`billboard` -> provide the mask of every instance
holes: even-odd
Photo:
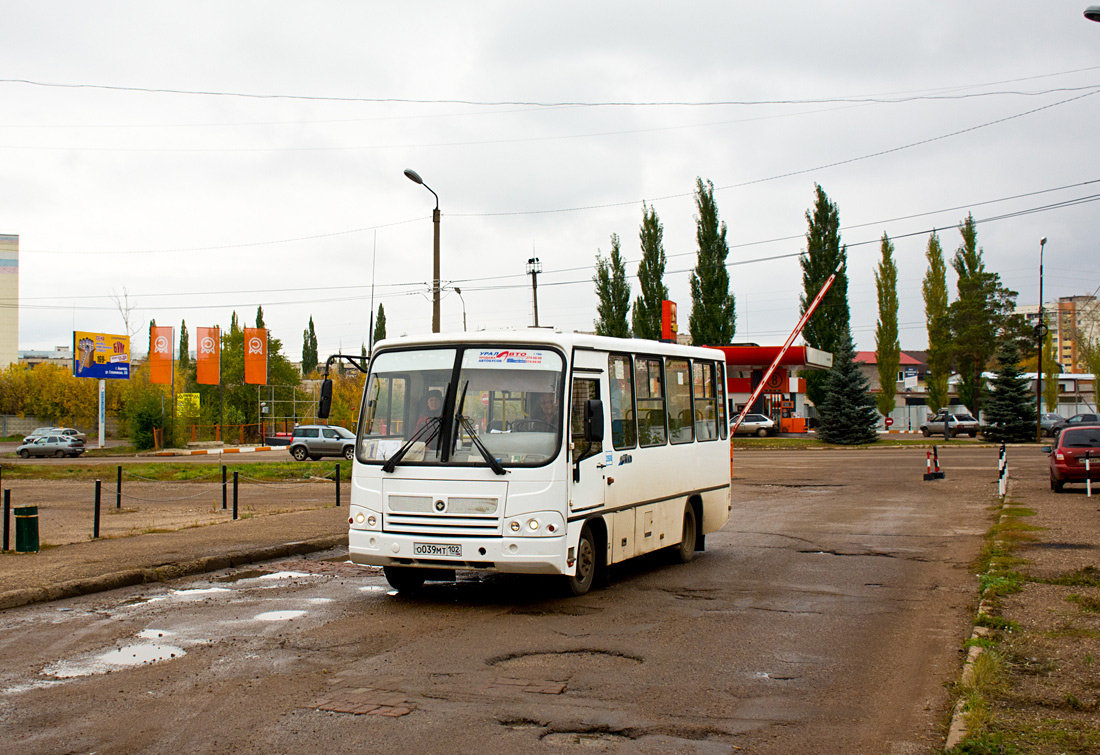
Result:
[[[244,329],[244,344],[245,352],[244,356],[245,378],[245,384],[267,385],[268,356],[268,334],[265,328],[248,328]]]
[[[220,329],[216,327],[196,327],[198,341],[196,373],[197,384],[208,385],[217,385],[220,381]]]
[[[101,379],[128,379],[130,375],[130,340],[128,336],[91,332],[73,331],[74,376]]]
[[[156,326],[150,325],[150,346],[149,350],[150,382],[156,384],[171,384],[173,380],[174,336],[174,328],[170,326]]]

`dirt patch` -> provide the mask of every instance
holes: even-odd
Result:
[[[1003,517],[990,545],[990,573],[983,581],[992,610],[991,632],[981,643],[988,646],[989,663],[982,664],[979,695],[969,702],[972,720],[970,741],[959,748],[962,752],[1100,753],[1100,509],[1100,495],[1089,498],[1081,486],[1070,486],[1061,495],[1049,491],[1047,457],[1035,448],[1009,449],[1011,480]]]

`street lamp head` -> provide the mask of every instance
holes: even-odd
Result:
[[[1040,240],[1041,248],[1043,245],[1044,247],[1047,242],[1047,238],[1045,237],[1044,237]]]
[[[404,169],[404,175],[412,181],[417,184],[423,185],[424,182],[417,172],[411,169]]]
[[[1084,12],[1085,18],[1092,21],[1100,22],[1100,5],[1095,5],[1093,6],[1089,6]]]

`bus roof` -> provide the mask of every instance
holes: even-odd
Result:
[[[531,328],[524,329],[412,335],[385,339],[375,344],[375,351],[420,346],[478,344],[551,345],[567,351],[573,348],[618,352],[633,352],[724,360],[724,355],[720,350],[710,347],[696,347],[643,339],[623,339],[578,332],[562,332],[552,328]]]

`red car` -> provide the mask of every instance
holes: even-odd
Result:
[[[1050,452],[1050,485],[1053,492],[1060,493],[1067,482],[1082,483],[1086,481],[1086,456],[1089,456],[1089,476],[1095,483],[1100,483],[1100,426],[1068,427],[1061,432],[1056,444]]]

